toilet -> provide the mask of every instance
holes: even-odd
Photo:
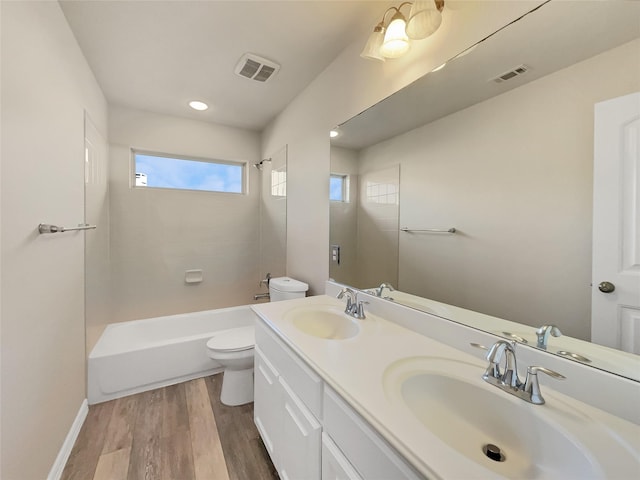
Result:
[[[222,331],[207,342],[207,355],[224,367],[222,389],[220,398],[222,403],[229,406],[242,405],[253,401],[253,378],[255,335],[255,326],[243,326]],[[305,297],[308,288],[307,284],[288,277],[280,277],[269,280],[269,293],[271,302]]]

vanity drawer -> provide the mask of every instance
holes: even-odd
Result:
[[[280,340],[262,320],[258,320],[256,326],[256,344],[264,355],[278,372],[294,390],[296,394],[317,419],[322,419],[322,395],[323,383],[321,378],[315,373],[287,346]]]
[[[424,478],[411,467],[389,444],[338,395],[328,387],[325,387],[324,400],[324,416],[323,420],[324,430],[330,437],[363,479],[391,479],[398,480],[402,479],[419,480]]]

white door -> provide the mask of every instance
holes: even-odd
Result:
[[[592,341],[602,345],[640,354],[640,92],[595,104],[594,187],[592,327]]]
[[[84,234],[85,242],[85,322],[87,346],[87,353],[89,353],[105,327],[111,320],[110,297],[109,219],[108,176],[108,144],[85,111],[85,223],[98,226],[96,230],[89,230]]]

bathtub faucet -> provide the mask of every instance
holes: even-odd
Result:
[[[270,299],[270,294],[268,293],[262,293],[254,295],[254,300],[265,299]]]

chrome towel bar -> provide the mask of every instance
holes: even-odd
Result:
[[[76,227],[64,227],[48,224],[38,224],[38,230],[40,234],[60,233],[70,231],[89,230],[98,228],[96,225],[80,224]]]
[[[407,227],[403,227],[399,229],[404,232],[417,232],[438,233],[453,234],[457,232],[456,228],[442,229],[411,229]]]

